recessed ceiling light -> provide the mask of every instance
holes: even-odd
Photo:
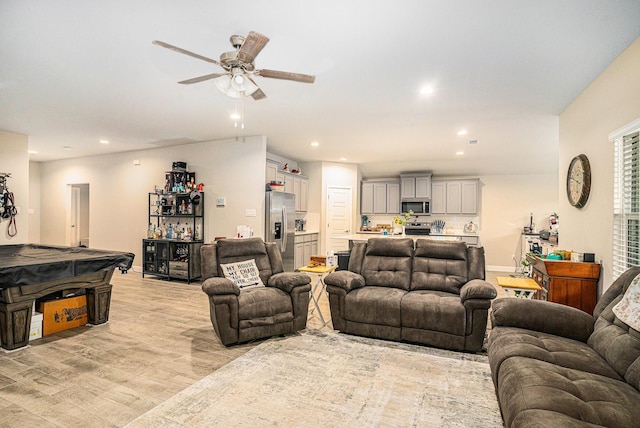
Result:
[[[459,156],[464,155],[464,151],[456,151],[456,155],[457,155]]]
[[[347,158],[345,157],[341,157],[340,160],[343,161],[347,161]]]
[[[110,141],[106,140],[103,139],[98,141],[102,144],[109,144],[109,142]]]
[[[474,145],[474,144],[478,144],[478,140],[471,140],[470,139],[469,144]]]
[[[467,130],[461,130],[457,132],[457,135],[466,135],[468,133]]]
[[[37,154],[38,152],[34,150],[28,150],[28,154]]]
[[[71,147],[69,146],[64,146],[63,149],[69,151],[71,150]]]
[[[314,147],[315,147],[319,146],[319,142],[317,141],[313,141],[309,144]]]
[[[425,95],[432,95],[434,92],[434,88],[431,86],[423,86],[420,90],[420,94]]]

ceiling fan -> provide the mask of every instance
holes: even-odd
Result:
[[[218,65],[225,70],[221,73],[213,73],[181,81],[180,84],[191,84],[213,79],[217,87],[224,93],[234,98],[239,98],[250,95],[256,101],[267,97],[254,80],[255,76],[295,81],[306,83],[314,83],[316,76],[297,73],[265,69],[256,69],[254,63],[256,57],[268,42],[269,38],[257,32],[250,31],[247,36],[232,35],[229,40],[236,51],[221,53],[219,61],[200,55],[155,39],[152,43],[201,60]]]

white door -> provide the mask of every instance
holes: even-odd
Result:
[[[80,199],[80,188],[72,184],[70,189],[71,193],[69,212],[69,222],[68,239],[67,246],[78,246],[80,243],[80,208],[81,204]]]
[[[351,234],[352,233],[352,192],[351,188],[328,187],[327,192],[327,204],[326,247],[327,252],[333,251],[348,250],[348,239],[336,239],[337,236]]]

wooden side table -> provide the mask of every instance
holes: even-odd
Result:
[[[497,283],[504,289],[508,296],[531,299],[535,298],[536,294],[542,289],[533,279],[529,278],[499,277],[497,277]]]
[[[591,263],[567,261],[549,260],[534,256],[528,255],[527,260],[532,264],[532,278],[542,287],[543,299],[546,294],[546,300],[574,307],[588,313],[592,314],[597,302],[597,288],[601,267],[599,263]]]

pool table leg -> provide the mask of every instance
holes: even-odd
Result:
[[[106,284],[86,289],[87,307],[87,315],[88,323],[96,325],[108,322],[112,285],[108,283]]]
[[[29,300],[15,303],[0,303],[0,337],[1,347],[6,350],[13,350],[29,345],[29,340],[32,312],[33,300]]]

